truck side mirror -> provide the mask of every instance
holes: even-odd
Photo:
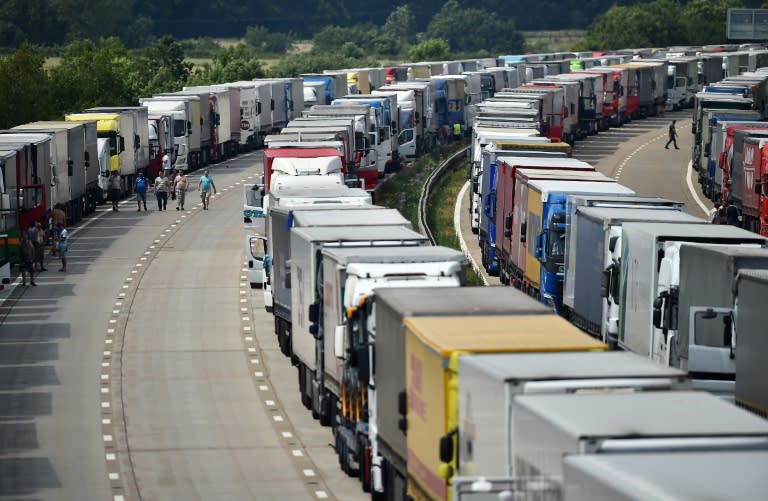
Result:
[[[288,289],[292,288],[291,287],[291,272],[290,261],[289,261],[285,263],[284,282],[284,287]]]
[[[192,125],[191,121],[187,121],[187,135],[191,135],[192,131]]]
[[[527,239],[527,222],[523,222],[521,225],[520,230],[520,241],[521,243],[525,243]]]
[[[660,296],[655,299],[653,303],[653,307],[652,322],[654,327],[658,329],[662,329],[663,328],[661,324],[662,318],[662,310],[664,299]]]
[[[512,229],[513,218],[511,214],[505,215],[504,224],[505,229],[510,230]]]
[[[70,158],[67,162],[67,172],[69,177],[71,177],[74,175],[74,171],[73,166],[74,168],[74,163]]]
[[[755,181],[755,183],[754,190],[755,194],[760,195],[762,194],[762,183],[761,179],[757,178]]]
[[[612,254],[615,250],[615,248],[618,241],[618,236],[612,236],[609,242],[609,250]]]
[[[126,151],[125,150],[125,141],[123,136],[120,136],[119,139],[119,148],[120,152]]]
[[[407,398],[405,390],[401,390],[398,394],[397,407],[398,405],[398,414],[401,416],[398,420],[398,428],[402,431],[404,435],[407,435]]]
[[[84,154],[84,165],[87,169],[90,165],[90,155],[88,151],[85,151]]]
[[[536,236],[535,248],[534,253],[534,257],[540,261],[544,261],[544,254],[543,250],[545,242],[546,234],[546,230]]]
[[[346,326],[342,325],[336,325],[334,332],[334,354],[336,358],[341,359],[345,359],[346,355],[344,347],[345,347],[345,342]]]
[[[318,322],[319,314],[319,305],[316,301],[315,303],[310,304],[308,310],[308,318],[310,323],[316,323]]]
[[[606,268],[606,269],[602,271],[601,277],[600,292],[600,297],[606,299],[609,297],[611,274],[610,268]]]
[[[220,125],[220,114],[216,113],[215,116],[215,125],[218,126]]]
[[[439,441],[439,455],[440,461],[444,463],[448,463],[452,461],[453,457],[453,433],[449,433],[441,437]]]

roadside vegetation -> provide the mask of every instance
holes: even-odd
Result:
[[[437,167],[457,151],[467,146],[468,140],[440,146],[430,153],[421,157],[381,183],[375,193],[375,204],[397,209],[410,221],[415,229],[419,229],[418,212],[418,202],[426,179]],[[427,204],[427,222],[432,232],[437,244],[460,250],[460,246],[453,224],[454,205],[459,191],[466,181],[466,163],[460,163],[458,167],[447,173],[435,185]],[[468,285],[483,285],[482,280],[470,266],[467,278]]]

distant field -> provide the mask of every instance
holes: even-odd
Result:
[[[555,52],[568,51],[579,42],[583,40],[586,34],[586,30],[561,30],[557,31],[524,31],[523,34],[526,41],[526,52]]]

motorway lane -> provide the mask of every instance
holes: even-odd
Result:
[[[98,217],[72,233],[69,274],[47,271],[38,278],[39,288],[16,288],[0,309],[0,498],[5,499],[166,499],[323,499],[364,500],[356,481],[339,472],[332,448],[330,429],[321,429],[299,403],[295,370],[275,347],[272,318],[264,311],[260,291],[251,291],[243,280],[242,188],[234,183],[260,174],[259,155],[246,155],[211,169],[220,191],[209,211],[192,210],[159,212],[134,212],[134,201],[126,202],[117,215],[100,208]],[[188,193],[187,208],[200,204],[195,192]]]

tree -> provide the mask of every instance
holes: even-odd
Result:
[[[239,44],[235,46],[224,48],[214,56],[211,64],[205,64],[189,78],[189,83],[195,85],[202,85],[243,80],[251,80],[255,78],[261,78],[266,76],[266,72],[254,49],[244,44]]]
[[[133,95],[143,97],[163,92],[173,92],[181,89],[188,81],[192,72],[193,64],[185,60],[184,46],[171,35],[165,35],[145,50],[142,56],[136,58],[135,63],[125,68],[130,89]]]
[[[524,39],[521,33],[515,30],[513,21],[499,19],[495,13],[475,8],[461,9],[457,0],[448,0],[440,11],[435,14],[429,24],[427,30],[427,37],[446,40],[453,52],[468,54],[480,51],[503,52],[520,52],[524,46]]]
[[[450,47],[447,41],[440,39],[428,39],[411,47],[408,52],[408,59],[411,61],[437,61],[449,59],[451,52]]]
[[[667,46],[685,44],[687,39],[686,31],[683,19],[682,7],[673,0],[655,0],[649,3],[623,7],[619,6],[613,6],[604,14],[596,18],[589,28],[585,40],[578,48],[585,49],[613,49],[629,47],[640,47]]]
[[[287,52],[293,45],[293,36],[289,34],[274,32],[263,26],[251,26],[246,29],[245,36],[245,41],[259,53],[266,54],[282,54]]]
[[[44,61],[44,55],[31,49],[29,45],[25,43],[10,56],[0,58],[0,89],[3,89],[3,98],[0,102],[0,128],[5,129],[23,123],[50,118],[51,110],[49,98],[50,94],[50,88],[48,76],[43,67]]]
[[[728,8],[744,8],[742,0],[689,0],[683,11],[683,17],[686,28],[687,42],[692,45],[701,45],[723,43],[727,42],[726,35],[726,24],[727,12]]]
[[[135,72],[136,60],[127,51],[118,38],[113,37],[100,40],[98,46],[90,39],[71,43],[65,49],[62,55],[60,64],[51,70],[51,88],[54,101],[53,107],[57,114],[61,114],[96,106],[135,106],[138,98],[130,84],[131,79],[130,74]]]
[[[416,42],[416,36],[417,32],[416,19],[409,5],[405,4],[397,7],[387,18],[382,29],[382,33],[392,39],[400,41],[405,44],[412,44]]]
[[[64,33],[63,24],[59,18],[56,11],[51,5],[49,0],[5,0],[0,5],[0,46],[18,47],[24,41],[39,45],[49,45],[63,42]]]

